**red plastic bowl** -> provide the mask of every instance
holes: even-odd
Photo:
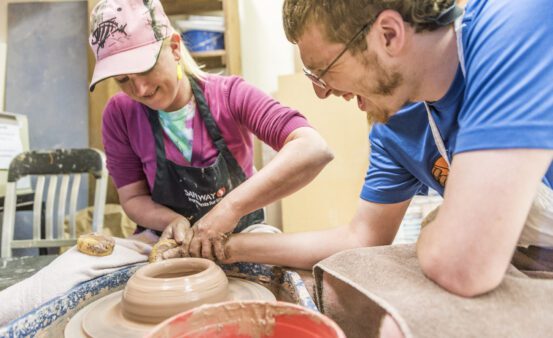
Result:
[[[329,318],[319,313],[291,303],[279,302],[246,301],[248,302],[229,302],[206,305],[175,315],[156,326],[146,337],[151,338],[198,338],[202,337],[247,338],[345,338],[346,336],[336,323]]]

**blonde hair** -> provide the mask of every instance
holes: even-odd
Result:
[[[435,30],[441,26],[434,21],[442,12],[453,5],[456,0],[285,0],[283,7],[283,23],[285,32],[289,41],[295,44],[303,34],[308,25],[316,23],[324,27],[326,38],[332,43],[346,43],[366,24],[376,19],[379,13],[387,9],[395,10],[402,16],[403,20],[411,25],[417,32]],[[357,39],[351,46],[351,51],[355,53],[367,49],[366,39]]]
[[[179,45],[180,43],[181,60],[179,61],[183,67],[185,74],[193,77],[199,80],[203,80],[206,78],[207,74],[202,68],[193,58],[181,39],[180,38]],[[171,35],[170,37],[165,38],[163,43],[162,48],[168,47],[171,41]],[[177,32],[173,34],[178,34]]]
[[[201,69],[204,67],[199,65],[193,58],[188,50],[181,39],[180,43],[182,62],[185,73],[199,80],[204,80],[207,75],[207,73]]]

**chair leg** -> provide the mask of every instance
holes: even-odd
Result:
[[[11,242],[13,238],[15,220],[16,200],[16,182],[8,182],[6,185],[6,192],[4,202],[4,207],[2,225],[2,232],[0,249],[1,257],[4,258],[8,258],[12,256]]]
[[[45,212],[45,204],[46,203],[42,202],[41,207],[41,235],[41,239],[45,239],[45,223],[46,219]],[[49,255],[48,248],[39,248],[39,255]]]
[[[42,202],[41,209],[41,239],[45,239],[46,237],[46,229],[45,231],[46,225],[45,226],[46,221],[46,211],[45,202]],[[53,248],[44,248],[40,247],[39,249],[38,247],[39,254],[40,256],[47,255],[55,255],[59,254],[60,250],[60,248],[59,247]]]

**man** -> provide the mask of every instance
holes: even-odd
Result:
[[[477,319],[489,314],[486,306],[509,307],[508,292],[501,287],[515,250],[530,262],[520,269],[552,269],[535,257],[552,252],[544,248],[553,247],[553,90],[551,84],[553,77],[553,3],[547,0],[526,1],[470,0],[463,12],[450,0],[284,0],[284,26],[288,39],[299,47],[306,74],[313,82],[313,88],[319,99],[335,94],[348,100],[356,98],[360,110],[367,112],[369,119],[378,123],[372,128],[370,164],[356,214],[349,224],[325,231],[276,235],[235,235],[227,244],[227,261],[251,261],[307,268],[335,253],[352,248],[391,244],[412,197],[433,188],[445,197],[435,219],[422,230],[413,255],[417,274],[427,276],[410,284],[405,297],[433,290],[461,303],[455,308],[444,309],[444,314],[460,318],[474,311]],[[417,308],[404,308],[401,301],[392,303],[393,296],[377,295],[394,315],[384,317],[380,334],[413,335],[472,336],[483,332],[459,331],[447,321],[440,321],[434,332],[421,327],[425,312]],[[392,257],[395,251],[390,247],[364,251],[371,263]],[[513,335],[526,335],[516,325],[514,315],[508,315],[498,322],[514,328]],[[533,293],[541,284],[525,289],[522,280],[522,294],[541,299]],[[371,271],[376,277],[380,273],[391,282],[401,278],[402,274],[386,276],[383,271]],[[534,311],[548,313],[543,304],[535,304]],[[547,326],[548,322],[538,321],[538,325]],[[418,311],[423,317],[410,315]],[[355,269],[365,269],[360,263]]]

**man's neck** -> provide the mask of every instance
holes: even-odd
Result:
[[[413,53],[411,59],[411,68],[415,70],[410,74],[414,89],[411,100],[432,102],[437,101],[445,96],[453,81],[459,64],[457,49],[456,35],[453,26],[442,28],[432,32],[424,32],[413,35]]]

